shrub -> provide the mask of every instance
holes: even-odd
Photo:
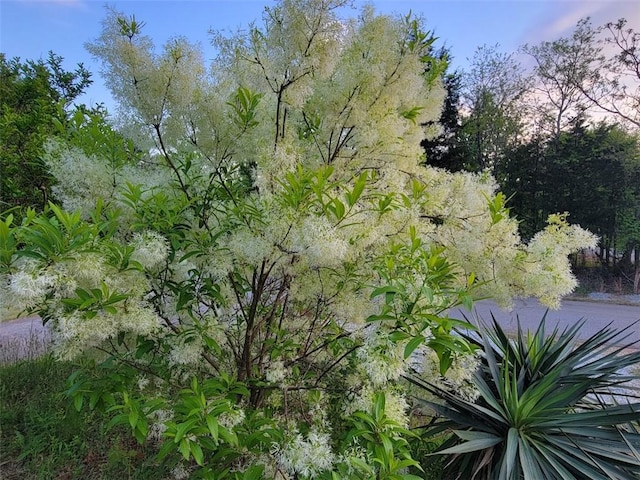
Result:
[[[519,326],[516,340],[510,339],[494,319],[490,327],[482,326],[479,337],[467,337],[483,349],[482,363],[473,379],[480,395],[475,402],[413,376],[410,381],[443,400],[442,404],[422,399],[420,403],[432,409],[442,417],[422,431],[427,437],[445,431],[453,433],[437,453],[451,457],[447,466],[448,478],[467,479],[635,479],[640,472],[640,433],[637,428],[640,417],[640,402],[627,390],[619,390],[628,382],[640,378],[623,372],[640,361],[640,351],[626,349],[633,345],[616,343],[624,340],[624,333],[607,328],[582,341],[578,335],[582,322],[560,332],[557,327],[547,336],[544,317],[534,334],[525,334]]]

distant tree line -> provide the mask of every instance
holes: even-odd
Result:
[[[520,222],[521,233],[526,240],[538,230],[551,212],[569,212],[570,220],[596,233],[601,238],[597,255],[602,266],[611,267],[630,278],[637,293],[640,281],[640,35],[628,26],[625,19],[594,28],[588,18],[580,21],[570,36],[532,46],[526,44],[516,53],[507,54],[500,52],[498,46],[483,46],[478,48],[468,70],[449,73],[445,83],[449,94],[441,118],[443,131],[439,138],[424,143],[427,164],[451,170],[488,171],[495,176]]]

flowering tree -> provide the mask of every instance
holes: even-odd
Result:
[[[81,138],[92,122],[78,121],[67,142],[49,143],[48,150],[62,208],[52,205],[44,216],[29,212],[21,226],[14,226],[9,216],[0,225],[3,299],[40,313],[53,326],[59,355],[65,359],[94,351],[106,372],[97,379],[78,372],[70,390],[79,408],[86,402],[114,413],[114,422],[129,423],[140,442],[148,437],[162,442],[161,454],[209,478],[415,478],[405,470],[417,466],[408,449],[408,405],[398,380],[419,352],[434,351],[442,372],[456,369],[455,360],[468,346],[452,332],[456,323],[445,315],[451,305],[471,305],[474,295],[491,295],[506,303],[517,295],[536,295],[551,306],[575,286],[566,255],[593,242],[592,236],[558,216],[527,245],[522,244],[502,196],[489,175],[453,174],[421,166],[421,140],[431,134],[421,126],[438,119],[444,95],[440,75],[445,66],[431,55],[433,37],[423,31],[419,19],[378,16],[368,7],[354,20],[339,19],[343,0],[285,0],[264,12],[263,24],[229,38],[213,34],[220,55],[208,73],[198,49],[178,37],[157,54],[138,21],[111,10],[104,22],[103,34],[88,49],[104,62],[107,81],[122,108],[123,130],[140,154],[112,155]]]

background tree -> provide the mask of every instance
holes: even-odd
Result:
[[[636,294],[640,292],[640,141],[637,136],[628,137],[627,142],[635,143],[635,149],[631,148],[629,154],[622,159],[624,172],[623,187],[620,202],[620,207],[617,213],[618,230],[616,237],[616,245],[619,250],[624,252],[620,263],[623,272],[633,272],[633,290]]]
[[[605,267],[614,263],[618,252],[627,268],[619,271],[624,277],[631,271],[633,241],[637,215],[635,183],[635,166],[634,127],[626,138],[616,123],[633,128],[638,96],[636,92],[638,34],[627,28],[625,19],[594,29],[587,18],[580,21],[570,36],[532,46],[525,45],[521,50],[534,61],[529,78],[524,81],[522,67],[513,56],[498,53],[496,47],[478,49],[471,71],[464,74],[461,89],[450,92],[449,103],[457,102],[458,124],[451,122],[449,147],[429,146],[436,152],[428,151],[436,165],[448,168],[476,171],[488,168],[511,199],[510,206],[521,221],[520,230],[524,238],[530,238],[544,225],[549,212],[568,210],[572,222],[587,226],[602,235],[601,260]],[[607,124],[600,124],[603,113],[607,116]]]
[[[0,211],[16,206],[29,206],[41,209],[50,198],[52,179],[42,159],[44,143],[48,136],[56,135],[55,121],[64,121],[73,102],[91,83],[90,74],[80,63],[75,71],[65,71],[62,66],[63,58],[51,52],[46,60],[20,62],[18,58],[7,60],[4,54],[0,54],[0,97],[2,101],[0,115],[0,160],[2,171],[0,177]]]
[[[627,26],[627,20],[623,18],[615,22],[610,22],[601,27],[593,28],[588,18],[579,22],[574,35],[579,35],[590,44],[593,54],[589,59],[589,70],[585,76],[575,77],[575,84],[584,96],[597,107],[618,120],[636,128],[640,128],[640,34]]]
[[[571,212],[573,220],[601,234],[601,262],[606,267],[616,263],[616,252],[622,256],[619,273],[626,277],[632,270],[632,256],[638,205],[635,201],[635,169],[638,101],[639,97],[638,57],[637,52],[639,37],[624,19],[595,29],[586,17],[580,20],[570,36],[543,43],[535,47],[526,46],[521,50],[534,58],[535,92],[529,99],[538,111],[537,129],[531,132],[539,138],[517,150],[517,156],[525,155],[506,165],[506,179],[498,177],[503,188],[509,192],[528,184],[518,195],[527,198],[528,206],[515,199],[514,211],[525,219],[523,230],[534,232],[546,212],[566,209]],[[588,123],[600,122],[604,114],[609,124],[617,123],[630,129],[626,137],[620,128],[597,123],[587,128]],[[526,166],[527,151],[536,157],[529,159],[531,175],[521,175],[520,166]],[[536,152],[540,151],[536,144],[545,145],[542,158]],[[549,149],[550,145],[559,148],[555,154]],[[534,179],[540,173],[542,177]]]
[[[570,129],[584,119],[584,115],[590,104],[585,98],[575,79],[585,78],[589,74],[591,61],[598,56],[598,49],[594,46],[595,34],[590,28],[587,21],[581,21],[571,37],[561,38],[554,41],[547,41],[535,46],[525,45],[520,49],[534,61],[533,72],[535,76],[534,93],[530,99],[536,113],[536,130],[556,140],[564,130]]]
[[[470,70],[463,75],[461,95],[462,125],[460,135],[469,163],[468,169],[477,171],[487,170],[495,174],[500,164],[507,160],[508,151],[519,143],[523,133],[525,113],[523,99],[530,87],[529,81],[524,77],[522,68],[512,55],[502,53],[498,51],[498,46],[484,46],[477,48]]]
[[[605,256],[614,248],[619,224],[618,214],[622,205],[622,193],[626,186],[624,163],[627,158],[636,154],[636,142],[630,137],[623,138],[619,129],[602,124],[589,130],[584,125],[577,125],[569,132],[563,132],[558,140],[555,151],[549,148],[546,159],[550,165],[546,185],[549,191],[549,210],[572,212],[573,221],[590,229],[601,238],[601,250]]]
[[[540,225],[542,220],[551,212],[562,211],[570,212],[572,221],[596,233],[600,238],[599,256],[604,267],[616,264],[616,251],[627,261],[626,272],[635,271],[630,266],[633,253],[637,249],[638,235],[638,212],[640,208],[638,191],[638,138],[618,126],[601,123],[595,126],[577,125],[570,131],[561,133],[557,140],[533,139],[516,149],[501,177],[503,191],[511,197],[510,205],[521,221],[520,228],[524,237],[528,238]]]
[[[443,84],[447,93],[438,123],[441,132],[437,136],[423,140],[422,145],[426,153],[425,163],[433,167],[444,168],[453,172],[464,170],[468,165],[467,152],[460,136],[462,121],[461,111],[460,111],[462,76],[460,72],[443,74]]]
[[[547,183],[551,177],[548,172],[550,166],[546,159],[547,139],[535,136],[510,150],[508,160],[500,165],[496,177],[500,179],[501,189],[509,199],[508,203],[513,213],[519,220],[519,230],[524,240],[532,238],[544,225],[549,211],[549,203]]]

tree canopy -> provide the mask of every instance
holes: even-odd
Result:
[[[55,122],[64,120],[67,111],[74,101],[91,83],[90,74],[81,64],[73,71],[65,71],[62,66],[63,58],[50,52],[46,60],[29,60],[22,63],[19,58],[8,60],[4,54],[0,53],[0,98],[2,98],[2,109],[0,113],[0,161],[2,168],[0,179],[0,210],[16,206],[28,206],[42,208],[50,198],[50,191],[52,179],[42,159],[44,143],[48,136],[56,134]]]

